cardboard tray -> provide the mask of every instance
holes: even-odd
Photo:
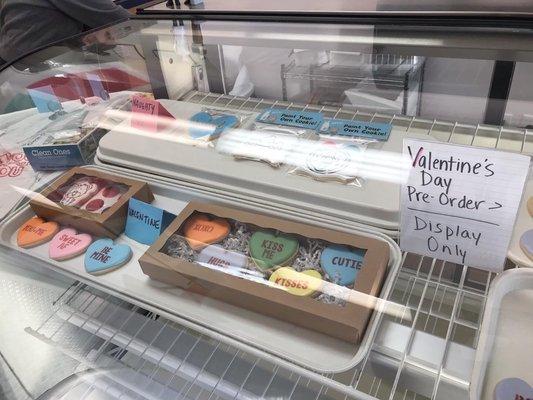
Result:
[[[491,284],[489,295],[485,308],[470,387],[470,400],[493,400],[494,387],[503,379],[510,378],[520,378],[533,386],[532,362],[533,358],[533,335],[530,334],[533,321],[533,269],[519,268],[501,273]]]
[[[34,215],[28,205],[0,224],[0,241],[2,245],[26,254],[41,264],[146,308],[168,315],[182,324],[263,357],[272,357],[292,368],[299,368],[301,372],[318,371],[322,373],[334,373],[351,369],[363,360],[370,348],[382,315],[381,311],[374,312],[359,346],[355,346],[344,341],[256,313],[155,281],[143,274],[137,259],[149,248],[122,235],[117,239],[117,243],[126,243],[131,246],[134,254],[131,262],[116,271],[97,277],[86,273],[83,264],[83,255],[64,262],[54,262],[48,258],[46,244],[27,250],[19,248],[16,244],[17,231],[21,224]],[[226,195],[191,189],[182,188],[145,177],[155,196],[154,204],[176,214],[183,210],[189,202],[195,200],[227,205],[254,212],[266,212],[252,201],[239,201]],[[401,253],[396,243],[386,236],[369,230],[357,229],[345,223],[336,225],[301,214],[282,214],[273,206],[268,211],[279,217],[324,227],[329,226],[340,231],[358,234],[380,239],[388,243],[390,251],[388,274],[379,297],[384,300],[390,293],[401,262]],[[137,174],[121,174],[134,179],[141,179]],[[103,172],[114,172],[109,169],[90,167]],[[379,302],[380,310],[385,306],[384,302]]]

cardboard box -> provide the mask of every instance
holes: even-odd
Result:
[[[222,206],[192,202],[179,215],[139,260],[143,272],[151,278],[267,315],[277,318],[357,344],[362,338],[380,292],[387,270],[390,253],[389,245],[385,242],[377,239],[346,233],[229,208]],[[299,297],[277,288],[220,271],[202,266],[196,263],[172,257],[160,251],[173,233],[179,232],[187,218],[197,212],[247,223],[251,228],[276,230],[303,238],[319,239],[334,244],[340,244],[366,250],[362,266],[352,290],[346,289],[348,299],[345,306],[324,303],[310,297]],[[331,283],[323,283],[326,285],[339,287]]]
[[[40,193],[34,195],[30,201],[30,205],[35,214],[47,220],[55,221],[64,226],[70,226],[82,232],[91,234],[97,237],[104,237],[115,238],[124,231],[128,208],[129,199],[133,197],[148,203],[155,199],[147,183],[115,175],[104,173],[100,171],[77,167],[63,174]],[[118,200],[111,207],[100,214],[94,213],[72,206],[60,205],[56,197],[59,190],[72,180],[83,177],[84,176],[100,178],[114,183],[126,185],[127,189]]]

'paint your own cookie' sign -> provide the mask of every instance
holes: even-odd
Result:
[[[530,157],[518,154],[414,139],[404,139],[404,150],[410,170],[408,179],[401,189],[401,230],[400,245],[403,250],[452,262],[485,269],[496,272],[502,271],[524,185],[529,169]]]

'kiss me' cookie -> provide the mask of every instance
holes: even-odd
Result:
[[[281,234],[277,235],[273,233],[258,231],[251,236],[249,244],[250,255],[258,268],[263,272],[273,269],[274,267],[283,266],[291,262],[298,252],[299,244],[298,240],[290,236]]]

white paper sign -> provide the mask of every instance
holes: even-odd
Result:
[[[497,272],[502,271],[524,186],[529,169],[530,157],[506,152],[412,139],[405,139],[404,144],[404,153],[411,158],[411,169],[408,181],[401,189],[401,197],[402,205],[400,246],[403,250],[439,259]]]

